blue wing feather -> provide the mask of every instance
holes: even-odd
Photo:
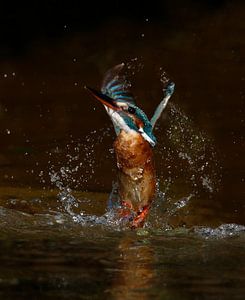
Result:
[[[157,121],[160,117],[162,113],[166,107],[170,98],[172,95],[174,91],[175,85],[173,82],[169,82],[165,90],[165,92],[164,97],[160,103],[157,107],[155,111],[153,116],[150,121],[152,126],[152,128],[154,128]]]
[[[124,63],[122,63],[114,67],[108,71],[105,75],[102,85],[101,89],[102,93],[108,96],[117,101],[123,101],[129,103],[135,104],[135,101],[133,96],[130,92],[128,88],[128,84],[127,84],[125,76],[119,73],[124,68]]]
[[[112,93],[118,90],[121,91],[124,87],[122,83],[112,86],[109,88],[111,93]]]

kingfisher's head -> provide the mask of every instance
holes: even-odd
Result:
[[[97,91],[91,88],[86,88],[91,92],[93,96],[97,99],[103,104],[115,127],[116,131],[124,130],[124,131],[128,132],[132,130],[142,135],[143,138],[151,144],[151,146],[155,146],[156,142],[156,139],[152,132],[152,126],[145,113],[138,107],[134,104],[126,101],[113,99],[104,94]]]
[[[115,67],[107,72],[102,85],[101,92],[98,91],[92,88],[86,87],[94,97],[100,101],[104,106],[113,123],[115,130],[118,135],[121,130],[128,132],[132,130],[139,134],[153,147],[156,143],[156,138],[153,133],[154,126],[162,111],[165,107],[169,98],[173,92],[174,84],[170,83],[167,88],[165,93],[165,97],[158,106],[154,115],[150,121],[149,120],[146,115],[135,103],[134,99],[132,95],[128,90],[124,76],[119,76],[118,74],[122,68],[123,68],[124,64],[120,64]]]

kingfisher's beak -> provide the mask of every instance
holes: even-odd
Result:
[[[100,92],[99,92],[92,88],[85,86],[85,90],[86,88],[90,93],[91,94],[104,105],[114,110],[120,110],[120,109],[116,104],[115,100],[114,100],[108,96]]]

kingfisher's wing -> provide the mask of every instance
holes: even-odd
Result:
[[[108,71],[107,72],[102,83],[101,89],[102,93],[115,100],[115,101],[119,101],[128,103],[135,104],[135,102],[134,98],[129,89],[129,84],[126,80],[126,79],[125,75],[121,74],[120,73],[123,68],[126,65],[123,63],[118,65],[117,65]]]
[[[152,117],[150,122],[152,126],[153,129],[157,121],[160,117],[162,113],[166,107],[170,98],[172,95],[174,91],[175,85],[173,82],[170,82],[166,88],[165,90],[165,94],[163,99],[158,106],[155,111],[153,117]]]

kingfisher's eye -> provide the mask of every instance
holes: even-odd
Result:
[[[135,108],[130,106],[128,108],[128,112],[132,114],[136,113],[135,112]]]

